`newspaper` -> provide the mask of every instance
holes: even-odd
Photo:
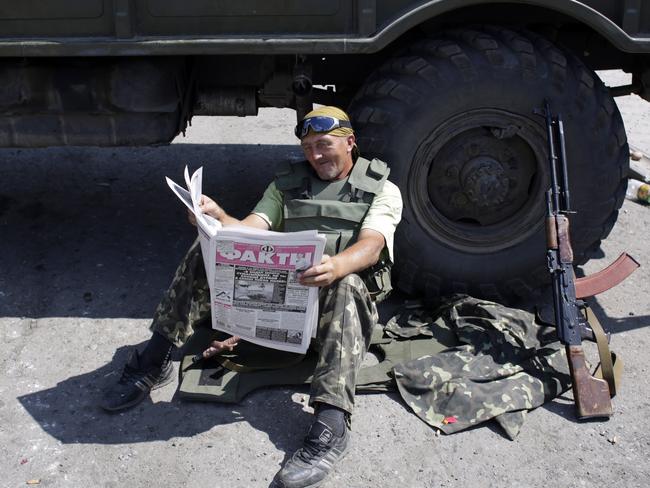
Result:
[[[298,272],[320,263],[325,245],[325,238],[314,231],[286,233],[268,231],[241,226],[223,227],[219,221],[201,212],[199,206],[202,190],[202,167],[195,171],[191,177],[186,166],[184,175],[187,190],[166,177],[171,189],[196,217],[200,243],[210,291],[213,328],[266,347],[304,354],[316,332],[318,309],[318,288],[300,285],[297,276]]]

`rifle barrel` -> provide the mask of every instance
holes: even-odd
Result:
[[[559,134],[558,140],[560,152],[560,168],[562,179],[562,193],[564,204],[564,211],[570,211],[570,196],[568,174],[568,167],[566,155],[566,151],[563,122],[560,115],[557,116],[558,136]]]
[[[545,117],[546,121],[549,164],[550,168],[551,184],[550,190],[552,197],[553,210],[556,212],[560,212],[559,190],[557,168],[557,157],[555,145],[556,146],[553,125],[554,125],[554,121],[551,115],[550,108],[547,100],[545,103]]]

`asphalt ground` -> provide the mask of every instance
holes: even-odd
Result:
[[[267,109],[257,118],[196,118],[187,136],[166,147],[132,148],[55,148],[34,150],[0,149],[0,416],[0,486],[95,487],[162,486],[268,487],[285,459],[299,446],[311,419],[305,388],[271,388],[252,393],[236,406],[180,401],[175,383],[154,392],[151,399],[123,414],[107,415],[96,406],[102,387],[116,380],[130,349],[146,341],[151,315],[178,262],[195,236],[180,203],[165,185],[164,175],[182,181],[182,168],[204,166],[205,189],[235,215],[244,216],[272,177],[276,162],[301,156],[292,134],[293,112]],[[597,297],[591,304],[611,336],[611,346],[626,364],[612,419],[604,422],[576,422],[570,392],[530,413],[520,435],[511,442],[491,423],[451,436],[440,435],[413,415],[395,393],[358,395],[351,450],[323,487],[543,487],[650,486],[650,381],[650,280],[646,277],[650,262],[650,207],[626,200],[611,236],[602,245],[602,256],[585,265],[586,274],[598,270],[626,250],[644,266],[621,285]],[[623,113],[630,143],[650,153],[650,105],[634,95],[617,99]],[[625,82],[621,74],[608,72],[607,79],[616,85]]]

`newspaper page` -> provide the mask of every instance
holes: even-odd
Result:
[[[236,229],[226,228],[217,233],[213,286],[211,290],[212,300],[212,321],[215,328],[241,337],[261,345],[294,352],[305,353],[315,330],[318,300],[318,288],[301,286],[297,279],[297,273],[319,262],[322,255],[325,240],[314,232],[290,234],[263,232],[261,236],[240,232]]]
[[[297,274],[321,261],[326,239],[315,231],[287,233],[267,231],[241,226],[222,227],[218,221],[202,213],[199,208],[199,200],[201,196],[202,172],[201,167],[190,178],[186,167],[185,178],[189,191],[181,187],[167,177],[167,182],[171,189],[196,217],[204,263],[210,289],[213,328],[238,336],[245,340],[267,347],[304,354],[316,332],[318,312],[318,288],[299,285]]]
[[[214,268],[210,266],[207,257],[214,256],[215,245],[213,239],[216,235],[217,231],[222,228],[221,223],[212,217],[205,214],[200,210],[199,205],[202,192],[202,167],[196,170],[190,178],[188,169],[186,165],[184,173],[185,182],[189,191],[176,183],[166,176],[166,180],[169,187],[194,215],[196,219],[199,237],[206,273],[210,287],[213,279],[212,273]]]

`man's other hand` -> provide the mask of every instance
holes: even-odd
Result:
[[[324,287],[330,285],[341,277],[339,268],[336,259],[327,255],[323,255],[321,262],[321,264],[311,267],[299,274],[299,281],[301,285],[308,286]]]

